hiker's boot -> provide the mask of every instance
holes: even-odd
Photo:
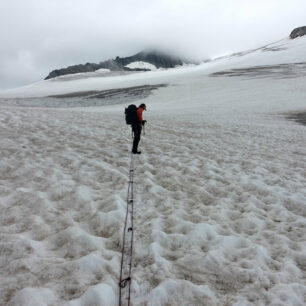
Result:
[[[132,153],[135,154],[141,154],[141,151],[139,151],[135,150],[137,151],[133,150]]]

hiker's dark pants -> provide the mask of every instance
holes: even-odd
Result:
[[[138,146],[140,139],[142,128],[143,127],[139,124],[135,124],[133,125],[132,126],[132,130],[134,134],[133,146],[132,151],[135,152],[138,150]]]

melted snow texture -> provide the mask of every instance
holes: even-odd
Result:
[[[305,254],[306,220],[306,201],[305,148],[305,127],[277,118],[252,118],[260,120],[260,125],[242,120],[243,114],[233,115],[225,124],[217,121],[212,112],[204,121],[202,115],[184,115],[177,113],[175,120],[161,114],[149,118],[155,123],[148,127],[141,146],[145,153],[139,157],[136,168],[135,245],[133,272],[132,298],[135,305],[225,305],[229,304],[244,305],[304,305],[306,290],[306,258]],[[121,244],[129,163],[129,131],[121,127],[119,112],[101,113],[23,109],[12,109],[1,111],[1,173],[1,281],[0,304],[23,305],[62,305],[70,301],[70,305],[116,305],[118,301],[118,285]]]
[[[107,128],[111,124],[110,120],[105,122],[103,116],[91,117],[92,123],[89,130],[87,123],[88,117],[80,113],[73,113],[25,110],[3,110],[1,114],[1,160],[0,164],[1,196],[1,287],[0,304],[4,305],[9,302],[13,305],[57,305],[84,295],[92,295],[91,300],[110,306],[113,302],[106,303],[108,296],[101,299],[100,286],[112,297],[117,293],[117,284],[121,229],[123,210],[128,157],[123,158],[122,153],[128,147],[118,124],[115,129],[119,133],[115,149],[112,137],[114,131]]]
[[[139,145],[144,154],[136,156],[135,189],[134,252],[132,272],[132,303],[136,305],[305,305],[306,298],[306,137],[305,126],[286,119],[290,112],[305,110],[305,76],[294,78],[231,78],[224,76],[213,78],[196,68],[193,77],[177,79],[176,84],[156,90],[154,94],[143,100],[148,105],[146,134]],[[124,125],[123,106],[77,109],[60,109],[8,107],[2,104],[0,115],[0,238],[0,305],[117,305],[123,226],[125,215],[130,156],[131,131]],[[233,68],[225,65],[220,71]]]

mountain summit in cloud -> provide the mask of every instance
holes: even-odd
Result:
[[[192,61],[168,54],[167,53],[155,50],[151,50],[149,51],[143,51],[129,57],[125,57],[121,58],[118,56],[114,59],[107,60],[99,63],[100,64],[93,63],[89,63],[70,66],[66,68],[58,69],[51,71],[45,80],[64,75],[71,74],[88,72],[92,72],[101,69],[108,69],[112,71],[149,71],[154,69],[165,68],[173,68],[177,66],[181,66],[185,63],[187,64],[196,63]],[[134,65],[130,65],[134,63]]]

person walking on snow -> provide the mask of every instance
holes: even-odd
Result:
[[[146,120],[143,120],[142,116],[142,112],[147,109],[145,104],[141,104],[137,109],[137,120],[138,122],[134,124],[132,124],[132,128],[134,135],[133,145],[132,152],[134,154],[141,154],[141,151],[138,151],[138,146],[140,139],[141,135],[142,127],[146,122]]]

